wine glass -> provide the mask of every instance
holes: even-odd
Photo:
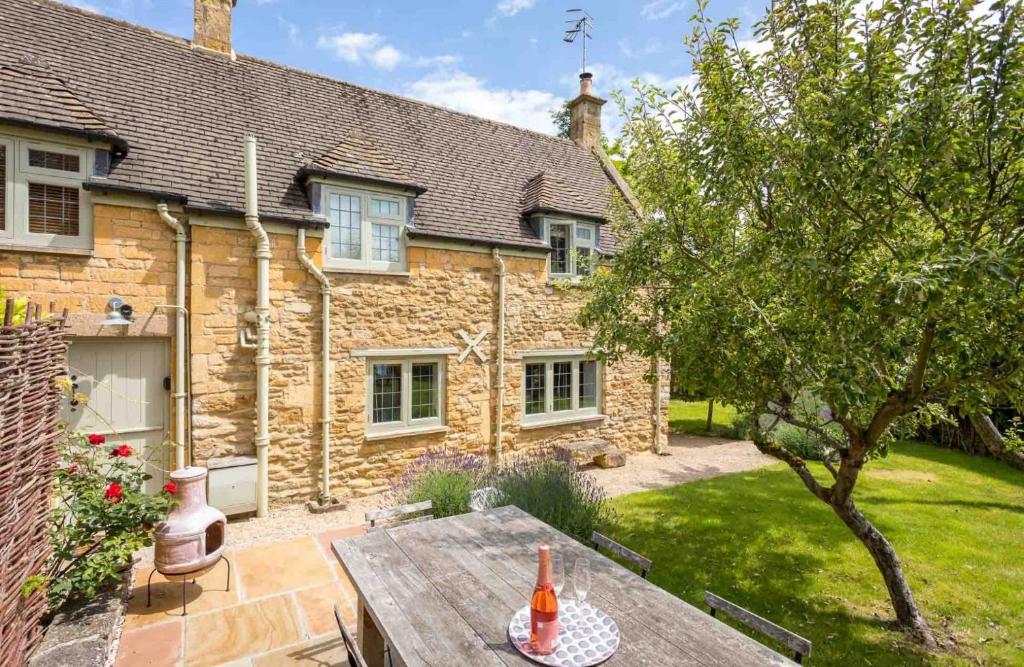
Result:
[[[560,555],[552,554],[551,558],[552,570],[552,580],[553,588],[557,598],[559,598],[564,587],[565,579],[565,573],[563,559]]]
[[[580,558],[575,561],[573,576],[573,585],[576,602],[581,608],[583,607],[591,586],[591,578],[589,562],[586,558]]]

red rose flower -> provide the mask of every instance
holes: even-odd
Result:
[[[167,493],[172,495],[176,494],[177,486],[175,482],[171,481],[164,484],[163,489]]]
[[[102,444],[106,442],[105,436],[97,434],[89,434],[88,437],[88,441],[90,445],[95,446]]]
[[[77,464],[72,464],[67,470],[68,475],[72,475],[76,473],[78,468]]]
[[[118,447],[112,450],[110,455],[113,457],[129,457],[132,453],[132,449],[127,444],[123,444]]]
[[[104,498],[112,501],[116,504],[122,500],[122,486],[116,482],[110,484],[105,491]]]

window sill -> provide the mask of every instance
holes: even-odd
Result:
[[[545,284],[549,287],[561,288],[566,289],[587,287],[583,282],[583,278],[578,276],[576,277],[564,276],[562,277],[549,277]]]
[[[365,441],[374,441],[430,434],[447,433],[450,428],[444,425],[436,426],[400,428],[384,431],[366,432],[365,437]]]
[[[526,430],[581,423],[603,421],[607,420],[607,415],[598,414],[577,416],[579,415],[551,418],[534,421],[522,421],[520,425],[520,430]]]
[[[90,257],[94,256],[94,250],[90,248],[74,248],[47,246],[38,246],[6,242],[0,241],[0,251],[22,252],[29,253],[79,256]]]
[[[387,277],[404,278],[406,279],[411,277],[411,273],[407,271],[389,271],[364,268],[334,267],[326,265],[321,269],[325,273],[359,275],[382,276]]]

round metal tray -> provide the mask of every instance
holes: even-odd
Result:
[[[602,610],[587,604],[581,606],[570,600],[559,600],[559,632],[555,651],[547,655],[533,654],[530,642],[530,607],[526,606],[516,612],[509,623],[508,632],[511,643],[525,656],[538,663],[555,667],[587,667],[604,662],[614,654],[620,644],[620,632],[616,622]]]

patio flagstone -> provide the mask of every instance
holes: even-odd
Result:
[[[188,615],[181,617],[181,581],[168,581],[158,574],[153,577],[153,606],[146,608],[146,580],[152,567],[137,569],[115,667],[183,667],[192,665],[234,667],[263,667],[281,665],[319,665],[344,663],[345,655],[333,614],[333,604],[340,604],[346,622],[354,631],[356,599],[354,589],[329,549],[330,540],[362,534],[366,528],[358,526],[230,551],[232,570],[232,592],[224,592],[226,568],[222,563],[198,578],[196,585],[187,583]]]

